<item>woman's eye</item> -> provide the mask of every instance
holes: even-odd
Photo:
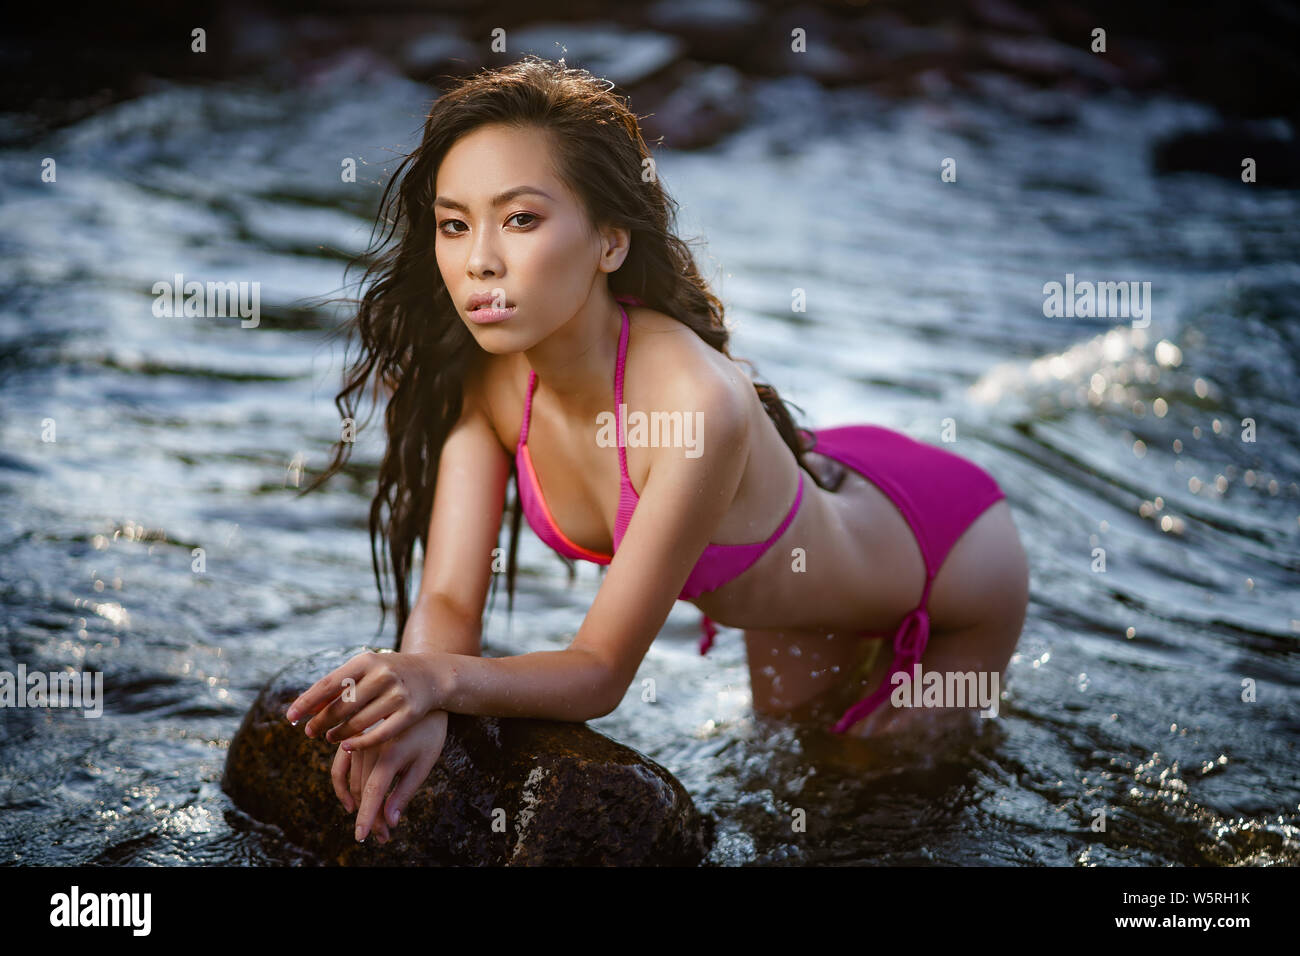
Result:
[[[451,230],[446,227],[456,224],[462,226],[466,225],[460,220],[443,220],[438,226],[439,231],[448,236],[462,235],[465,230]],[[507,219],[507,223],[522,217],[527,217],[529,221],[518,224],[520,228],[525,228],[531,225],[533,221],[540,218],[534,214],[522,212],[513,215]]]

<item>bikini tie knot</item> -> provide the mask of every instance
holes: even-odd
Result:
[[[871,713],[891,695],[894,685],[892,679],[894,674],[902,672],[911,680],[911,666],[919,661],[928,642],[930,626],[929,616],[923,604],[904,616],[893,640],[895,655],[888,675],[871,694],[851,706],[831,729],[833,733],[844,734],[851,726]]]
[[[924,607],[918,607],[905,616],[895,637],[894,646],[897,657],[918,661],[923,653],[928,642],[929,632],[929,616]]]
[[[701,622],[702,635],[699,647],[699,651],[701,655],[705,655],[713,644],[717,631],[716,627],[710,618],[706,615],[702,615]]]

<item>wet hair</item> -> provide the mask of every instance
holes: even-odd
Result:
[[[688,245],[673,233],[677,205],[655,176],[642,176],[651,156],[636,118],[610,83],[582,70],[530,55],[515,63],[454,79],[429,110],[420,145],[400,162],[383,191],[370,248],[349,266],[369,262],[360,284],[366,287],[353,316],[338,329],[361,347],[357,358],[347,367],[335,403],[342,416],[355,422],[358,400],[369,385],[377,405],[388,394],[384,415],[387,440],[369,513],[372,565],[381,603],[380,629],[390,606],[385,599],[384,576],[391,568],[394,586],[398,649],[410,612],[409,582],[415,541],[424,554],[441,452],[447,436],[460,417],[467,375],[486,354],[464,324],[432,259],[435,239],[434,193],[437,173],[447,152],[465,135],[488,124],[545,131],[552,145],[556,172],[580,200],[591,223],[628,229],[631,247],[621,267],[607,277],[612,296],[632,296],[689,327],[709,345],[730,358],[723,306],[699,275]],[[755,382],[760,402],[804,470],[802,435],[774,387]],[[512,611],[521,508],[512,456],[513,498],[506,579]],[[325,471],[301,492],[310,492],[343,467],[351,452],[351,442],[340,440]],[[386,560],[381,564],[379,538],[387,542]]]

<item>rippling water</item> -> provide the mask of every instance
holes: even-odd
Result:
[[[958,428],[955,450],[989,468],[1007,493],[1033,566],[1031,615],[1006,679],[1001,718],[970,740],[898,750],[752,714],[741,633],[725,629],[709,659],[696,654],[697,612],[677,606],[619,709],[591,725],[664,763],[719,823],[712,863],[1270,864],[1300,859],[1297,774],[1300,509],[1297,363],[1300,358],[1300,195],[1193,176],[1154,178],[1148,148],[1164,131],[1209,121],[1200,106],[1117,98],[1081,103],[983,77],[976,92],[900,103],[787,79],[757,85],[753,122],[711,151],[661,154],[661,170],[736,326],[734,346],[818,427],[867,420],[938,444],[946,419]],[[403,78],[338,71],[295,89],[169,87],[59,131],[37,147],[0,153],[0,495],[0,669],[103,671],[104,717],[48,709],[0,709],[0,860],[19,863],[311,863],[310,858],[234,808],[218,786],[228,742],[264,680],[295,656],[379,637],[364,518],[381,436],[362,431],[355,466],[314,497],[293,498],[296,467],[321,468],[338,425],[333,403],[341,355],[325,341],[338,316],[306,301],[339,291],[344,261],[364,246],[385,166],[416,141],[429,94]],[[570,586],[560,561],[525,532],[515,621],[499,602],[485,629],[492,654],[561,648],[576,631],[600,579],[589,565]],[[247,330],[235,319],[155,317],[151,287],[179,272],[188,279],[261,282],[261,326]],[[1151,282],[1152,322],[1043,316],[1043,283],[1076,279]],[[362,160],[358,184],[339,182],[342,156]],[[808,312],[790,313],[791,289],[806,290]],[[57,183],[40,182],[42,158],[57,160]],[[939,181],[944,157],[957,159],[957,182]],[[644,677],[656,679],[657,702],[641,703]],[[807,832],[791,832],[795,810],[807,811]],[[205,573],[192,572],[193,548],[204,548]]]

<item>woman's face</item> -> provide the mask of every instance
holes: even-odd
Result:
[[[436,175],[435,248],[438,267],[453,302],[481,348],[500,355],[530,348],[574,316],[588,298],[601,265],[602,241],[578,200],[552,170],[550,142],[544,131],[492,125],[479,128],[457,140],[446,154]],[[506,318],[486,324],[471,319],[471,297],[479,293],[495,297],[488,307],[508,306]]]

